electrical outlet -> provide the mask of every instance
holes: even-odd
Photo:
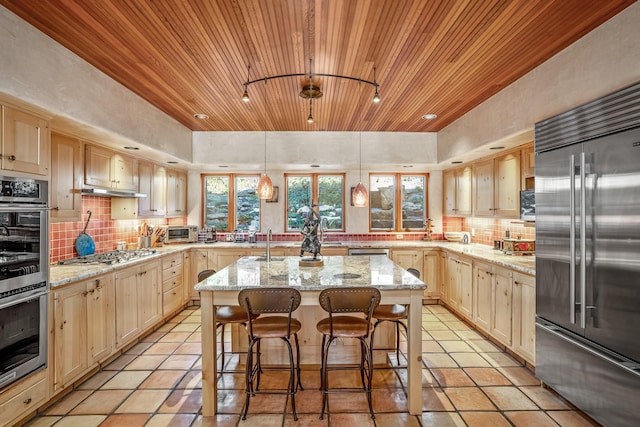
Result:
[[[396,234],[396,239],[399,240],[403,240],[404,236],[403,234]]]
[[[471,231],[471,236],[474,237],[475,237],[475,228],[472,228]]]

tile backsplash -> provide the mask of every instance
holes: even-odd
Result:
[[[516,219],[502,219],[471,217],[443,217],[443,230],[448,231],[464,231],[472,233],[471,242],[479,244],[493,246],[494,240],[503,240],[506,236],[506,231],[509,230],[510,238],[518,238],[522,239],[535,240],[535,223],[531,222],[526,222]]]

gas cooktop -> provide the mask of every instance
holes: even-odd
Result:
[[[108,265],[127,262],[157,253],[155,249],[139,249],[137,250],[118,250],[102,253],[100,253],[57,261],[59,265],[86,264],[108,264]]]

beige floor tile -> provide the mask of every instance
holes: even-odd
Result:
[[[436,322],[441,320],[435,315],[430,313],[427,313],[422,315],[422,322]]]
[[[541,408],[545,410],[570,410],[570,406],[566,402],[566,401],[551,391],[539,386],[524,386],[519,389]]]
[[[199,332],[193,332],[195,333],[191,333],[189,337],[187,338],[186,342],[201,342],[201,333]]]
[[[192,367],[199,358],[199,356],[191,355],[172,355],[167,358],[159,367],[158,369],[165,370],[165,369],[172,370],[179,369],[184,370],[188,370],[192,368]]]
[[[136,357],[136,359],[130,362],[124,369],[127,370],[151,370],[155,369],[163,363],[168,356],[166,355],[147,355],[143,354]]]
[[[162,332],[166,333],[168,332],[174,328],[176,324],[172,323],[167,323],[157,328],[156,332]]]
[[[99,427],[141,427],[145,425],[151,414],[114,414],[107,417],[105,421]]]
[[[420,423],[417,416],[411,415],[407,413],[388,413],[390,414],[376,412],[376,416],[375,423],[377,427],[394,427],[398,426],[407,427],[419,427]],[[442,424],[438,424],[439,426]]]
[[[522,364],[509,355],[505,353],[498,353],[495,352],[491,353],[478,353],[492,365],[490,366],[499,367],[518,367],[522,365]]]
[[[284,427],[327,427],[328,425],[328,417],[326,417],[322,420],[319,420],[318,414],[306,414],[298,412],[298,421],[294,421],[292,413],[287,413],[284,419]]]
[[[495,344],[488,340],[484,339],[476,339],[472,340],[466,340],[466,342],[470,347],[476,351],[481,352],[487,353],[494,352],[501,352],[502,350],[498,348]]]
[[[152,343],[146,342],[140,342],[135,345],[126,351],[125,354],[134,354],[138,355],[143,353],[146,350],[152,345]]]
[[[474,383],[464,371],[463,369],[459,368],[444,368],[440,369],[432,369],[431,372],[442,388],[449,387],[453,387],[474,386]]]
[[[449,387],[444,389],[444,392],[451,401],[457,410],[462,411],[472,410],[473,411],[481,410],[492,411],[497,409],[479,388],[473,387]]]
[[[450,353],[449,355],[454,359],[459,366],[464,367],[490,367],[489,362],[483,358],[480,354],[474,353]]]
[[[224,414],[238,414],[240,413],[245,401],[245,390],[219,389],[217,395],[217,404],[219,413]]]
[[[458,413],[454,412],[423,412],[423,414],[419,417],[422,423],[422,426],[429,427],[466,427],[464,422]]]
[[[488,411],[484,412],[472,412],[474,411],[467,412],[466,411],[459,413],[469,427],[510,427],[511,425],[503,415],[499,412]]]
[[[193,332],[169,332],[161,338],[159,342],[179,342],[181,343],[186,341],[192,333]]]
[[[103,414],[107,415],[111,413],[131,394],[131,390],[98,390],[88,397],[71,411],[70,414],[75,415]]]
[[[463,331],[458,331],[454,332],[458,335],[459,338],[466,340],[480,340],[485,338],[481,335],[481,334],[474,330],[461,330]]]
[[[167,398],[158,410],[159,413],[189,413],[196,414],[200,409],[202,405],[202,393],[200,389],[193,390],[185,389],[179,389],[171,392]]]
[[[45,415],[65,415],[79,404],[90,395],[91,395],[92,391],[90,390],[78,390],[70,393],[44,411]]]
[[[427,332],[429,336],[433,339],[438,340],[457,340],[461,339],[456,333],[456,332],[449,330],[428,330]]]
[[[541,427],[557,427],[557,423],[543,411],[515,411],[511,412],[505,412],[504,415],[517,427],[528,427],[532,426]]]
[[[372,391],[372,400],[374,411],[377,413],[388,413],[393,412],[398,413],[403,412],[408,413],[407,398],[405,391],[402,389],[377,389]]]
[[[193,332],[197,330],[200,325],[197,323],[183,323],[175,326],[171,331],[172,332]]]
[[[126,389],[130,390],[134,389],[140,385],[151,373],[151,371],[121,371],[103,385],[100,389]]]
[[[218,414],[213,417],[203,417],[202,415],[198,415],[192,425],[192,427],[237,427],[239,420],[239,415]]]
[[[585,415],[579,412],[575,411],[547,411],[547,415],[548,415],[553,419],[562,427],[590,427],[599,426],[599,424],[589,418]]]
[[[78,386],[78,389],[85,390],[95,390],[99,388],[114,376],[117,374],[117,371],[100,371],[95,374],[91,377]]]
[[[437,342],[445,351],[450,353],[455,352],[475,352],[466,342],[459,340],[451,341],[441,340]]]
[[[510,381],[495,368],[465,368],[465,372],[469,375],[478,386],[503,385],[513,385]]]
[[[54,424],[59,427],[97,427],[105,420],[106,416],[102,415],[78,415],[74,416],[69,416],[62,418],[58,423]]]
[[[456,321],[444,321],[445,324],[449,329],[457,332],[462,331],[469,331],[473,330],[469,325],[459,320],[454,320]]]
[[[172,388],[185,377],[185,370],[158,370],[151,373],[139,387],[141,389],[168,389]]]
[[[181,413],[177,414],[157,414],[151,417],[145,427],[189,427],[192,423],[196,416],[196,413],[190,414],[186,414]]]
[[[173,353],[181,344],[177,342],[156,342],[143,353],[146,355],[169,355]]]
[[[31,420],[24,425],[27,427],[50,427],[61,419],[61,416],[41,416]]]
[[[332,413],[342,413],[346,412],[351,413],[368,413],[369,410],[366,396],[364,392],[360,393],[349,393],[346,392],[342,393],[333,393],[329,395],[329,411]]]
[[[422,326],[426,331],[430,333],[433,331],[450,331],[448,327],[442,322],[437,321],[439,322],[422,322]]]
[[[495,387],[482,387],[482,389],[496,405],[500,409],[504,411],[510,410],[511,411],[534,410],[539,409],[525,394],[516,387],[508,386],[497,386]]]
[[[431,340],[423,340],[422,343],[422,350],[420,350],[424,353],[432,353],[436,352],[440,353],[444,352],[444,350],[438,342],[439,341]]]
[[[259,425],[261,427],[280,427],[283,422],[283,415],[276,415],[254,414],[248,413],[245,420],[240,420],[237,427],[254,427]]]
[[[151,413],[157,410],[170,393],[170,390],[135,390],[125,402],[116,409],[115,413]]]
[[[156,342],[164,336],[166,332],[162,332],[158,331],[153,333],[152,333],[144,337],[139,341],[144,342],[149,342],[153,343]]]
[[[339,413],[330,415],[330,423],[331,427],[352,427],[356,426],[361,427],[375,427],[374,419],[373,421],[368,413]]]
[[[458,367],[457,363],[449,355],[442,353],[423,353],[423,362],[427,367],[432,368],[445,368]]]
[[[175,354],[180,354],[201,355],[202,353],[202,348],[201,343],[197,342],[198,343],[186,343],[182,344],[178,347],[174,353]]]
[[[438,388],[423,388],[422,393],[422,408],[423,412],[428,411],[453,411],[454,407],[448,396],[444,393],[442,389]]]
[[[104,370],[113,370],[118,371],[122,369],[138,356],[134,354],[124,354],[119,357],[105,367]]]
[[[535,377],[533,373],[527,368],[523,367],[498,367],[497,370],[510,380],[513,384],[517,386],[534,385],[540,385],[541,381]]]

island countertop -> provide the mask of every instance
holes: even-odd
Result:
[[[321,290],[328,287],[347,286],[373,286],[382,290],[419,289],[425,289],[426,285],[421,280],[391,261],[388,257],[381,255],[372,256],[330,256],[322,258],[323,266],[300,266],[300,257],[295,256],[279,257],[274,257],[268,262],[261,257],[251,256],[244,257],[212,276],[197,284],[194,288],[199,291],[212,291],[237,290],[254,286],[287,286],[296,288],[300,290]]]

